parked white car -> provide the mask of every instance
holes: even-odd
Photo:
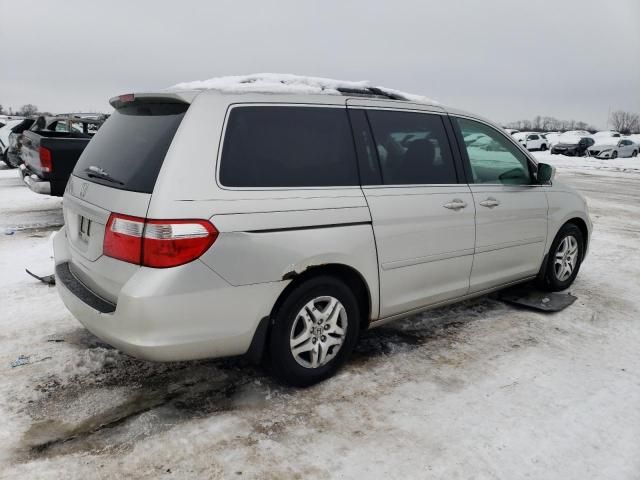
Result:
[[[9,136],[11,133],[11,129],[21,123],[23,119],[7,119],[4,126],[0,127],[0,160],[5,160],[8,148],[9,148]]]
[[[619,132],[611,130],[607,130],[609,131],[599,131],[597,132],[592,135],[597,144],[598,143],[599,143],[601,139],[616,138],[620,138],[622,136]]]
[[[545,136],[537,132],[520,132],[513,135],[514,138],[520,143],[528,150],[540,150],[544,151],[549,148],[548,141]]]
[[[520,130],[508,128],[504,128],[505,131],[510,134],[513,135],[520,132]]]
[[[94,334],[123,351],[142,358],[165,361],[243,355],[259,359],[266,350],[275,375],[293,385],[308,385],[331,376],[350,355],[361,331],[434,307],[481,295],[511,285],[535,279],[547,290],[563,290],[573,283],[587,251],[592,226],[584,197],[554,179],[554,168],[538,162],[497,124],[468,113],[378,88],[344,88],[336,81],[285,76],[273,89],[251,75],[225,88],[130,94],[111,99],[114,112],[85,149],[69,181],[63,203],[65,226],[54,238],[56,287],[69,311]],[[464,138],[486,138],[481,149],[465,142]]]
[[[636,157],[640,147],[630,139],[626,138],[610,137],[601,137],[599,142],[588,148],[589,155],[597,158],[608,159],[614,159],[620,157]]]
[[[640,134],[629,134],[631,135],[627,135],[623,138],[633,141],[636,145],[640,146]]]

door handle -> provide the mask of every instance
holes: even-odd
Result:
[[[479,202],[480,205],[485,207],[492,208],[493,208],[500,205],[500,201],[492,197],[489,197],[483,201]]]
[[[455,199],[450,202],[443,205],[443,207],[448,209],[455,210],[459,210],[465,208],[468,204],[462,200],[458,199]]]

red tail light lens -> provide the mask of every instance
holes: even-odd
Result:
[[[112,214],[106,226],[103,251],[105,255],[125,261],[155,268],[165,268],[179,266],[190,262],[198,258],[209,249],[218,236],[218,232],[210,222],[203,220],[147,220],[140,218],[116,214]]]
[[[39,156],[41,167],[44,172],[52,172],[52,162],[51,151],[45,147],[39,147]]]
[[[107,223],[105,230],[103,249],[105,255],[121,260],[132,263],[140,264],[142,251],[142,237],[144,229],[144,219],[135,217],[117,214],[111,214]]]
[[[210,222],[199,220],[148,220],[145,227],[143,245],[143,265],[151,267],[162,268],[178,266],[192,261],[206,252],[216,239],[218,232]]]

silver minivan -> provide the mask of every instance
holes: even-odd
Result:
[[[167,361],[243,355],[268,360],[275,375],[289,384],[304,386],[331,376],[348,357],[361,331],[426,309],[466,299],[532,279],[551,291],[567,288],[574,280],[586,253],[592,228],[584,197],[554,179],[554,168],[539,163],[499,126],[474,115],[371,88],[349,89],[321,94],[203,90],[129,94],[111,99],[115,111],[85,149],[67,186],[63,201],[65,225],[54,241],[57,286],[65,305],[88,330],[122,351],[144,359]]]

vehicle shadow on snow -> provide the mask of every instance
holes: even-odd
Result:
[[[75,364],[66,367],[67,375],[52,374],[34,388],[41,394],[38,399],[29,403],[26,410],[33,422],[21,439],[17,461],[81,452],[106,453],[131,449],[139,439],[165,431],[183,422],[226,412],[245,409],[259,410],[271,407],[270,397],[305,395],[305,391],[278,385],[262,367],[253,366],[241,359],[162,363],[141,361],[121,353],[105,344],[84,329],[76,329],[48,339],[48,341],[64,343],[77,349]],[[451,307],[442,308],[376,329],[364,332],[352,357],[344,370],[365,371],[373,363],[386,357],[425,346],[436,349],[455,341],[458,331],[470,322],[506,306],[487,297]]]

